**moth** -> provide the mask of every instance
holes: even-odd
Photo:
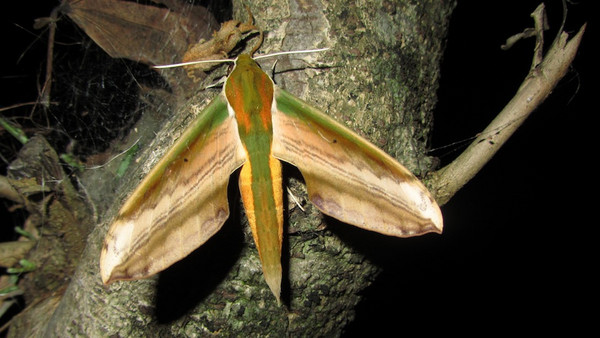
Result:
[[[100,258],[101,280],[106,284],[116,280],[131,280],[149,277],[165,269],[186,256],[204,243],[219,230],[229,215],[227,188],[230,175],[240,167],[239,187],[244,207],[259,254],[266,283],[279,302],[282,273],[281,258],[283,227],[283,204],[281,160],[298,167],[306,183],[309,200],[324,213],[346,223],[390,236],[406,237],[442,231],[443,221],[440,209],[426,188],[412,173],[383,151],[341,124],[276,85],[249,55],[243,54],[238,57],[221,93],[213,99],[166,154],[147,175],[124,203],[106,235]]]

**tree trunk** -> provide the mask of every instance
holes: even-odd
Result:
[[[185,126],[219,90],[203,90],[186,103],[157,92],[149,96],[157,112],[146,112],[136,127],[139,132],[153,135],[153,117],[169,116],[169,120],[154,138],[133,133],[131,139],[140,139],[139,165],[135,166],[121,179],[115,177],[111,166],[88,172],[81,179],[94,201],[98,217],[97,227],[92,231],[75,273],[63,296],[52,297],[36,306],[48,306],[46,311],[28,319],[48,324],[36,326],[35,332],[19,327],[10,331],[11,336],[39,335],[54,336],[200,336],[212,334],[227,336],[340,335],[344,328],[354,317],[354,307],[360,300],[360,293],[373,281],[379,269],[364,256],[374,250],[383,236],[358,229],[323,216],[307,200],[300,173],[291,166],[284,166],[284,183],[305,208],[302,212],[289,197],[282,263],[284,267],[282,305],[278,305],[263,279],[259,258],[239,202],[235,174],[230,185],[231,217],[220,232],[194,253],[154,278],[131,282],[117,282],[105,287],[101,283],[98,265],[101,246],[108,227],[124,198],[183,130]],[[329,47],[329,52],[281,57],[275,67],[274,79],[277,84],[355,130],[396,158],[418,176],[423,176],[434,164],[425,154],[432,123],[432,111],[435,106],[440,64],[449,20],[455,1],[416,2],[408,0],[379,1],[259,0],[249,4],[256,25],[265,31],[265,41],[260,49],[263,53]],[[247,15],[242,0],[234,3],[234,17],[245,22]],[[269,74],[272,61],[265,61],[262,66]]]

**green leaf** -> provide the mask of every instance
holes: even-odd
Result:
[[[1,117],[0,118],[0,126],[1,126],[17,139],[17,140],[23,144],[27,143],[28,139],[28,138],[24,132],[19,128],[15,126],[14,126],[7,121]]]

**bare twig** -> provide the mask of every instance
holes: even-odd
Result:
[[[586,26],[585,23],[572,39],[568,41],[568,34],[561,30],[543,59],[538,60],[538,50],[534,51],[534,57],[532,68],[521,85],[514,97],[488,126],[460,156],[447,166],[431,174],[429,184],[436,199],[440,205],[444,204],[461,188],[476,175],[533,111],[543,102],[567,71],[576,54]],[[540,30],[536,36],[542,35],[540,21],[536,21],[536,28]],[[536,49],[541,44],[536,44]],[[535,19],[536,12],[533,15]]]
[[[40,102],[46,109],[49,108],[50,104],[51,87],[52,81],[54,42],[56,30],[56,23],[60,7],[57,7],[52,10],[48,23],[49,25],[49,32],[47,52],[46,76],[40,97]]]

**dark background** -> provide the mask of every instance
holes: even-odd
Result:
[[[569,4],[566,31],[574,34],[584,22],[588,21],[588,28],[572,68],[545,103],[537,110],[485,168],[443,208],[445,222],[444,234],[408,239],[390,239],[383,236],[376,237],[376,250],[364,249],[368,257],[382,267],[383,273],[365,293],[365,300],[358,306],[356,320],[347,328],[346,336],[383,333],[425,333],[451,329],[465,332],[537,332],[541,330],[580,329],[590,318],[596,294],[591,292],[592,278],[592,228],[599,224],[594,220],[596,186],[594,177],[596,145],[592,140],[598,129],[590,119],[599,111],[591,105],[595,78],[590,73],[593,58],[598,59],[594,46],[597,41],[595,22],[591,22],[591,0]],[[454,158],[467,146],[469,139],[482,130],[510,99],[527,73],[531,62],[534,39],[521,42],[507,52],[499,50],[506,38],[534,24],[529,16],[539,1],[460,1],[452,20],[442,72],[432,145],[432,155],[440,158],[443,166]],[[2,12],[1,107],[35,100],[44,73],[46,36],[31,28],[34,18],[48,16],[55,2],[50,1],[14,2],[17,7]],[[562,19],[562,2],[546,1],[551,29],[545,37],[551,42]],[[13,238],[12,221],[22,225],[22,216],[2,214],[0,234],[4,240]],[[2,136],[2,154],[18,151],[20,145]],[[80,40],[75,29],[71,37],[74,42]],[[3,116],[13,116],[19,112],[2,112]]]
[[[593,59],[599,59],[595,48],[598,38],[590,1],[578,1],[570,5],[565,30],[574,35],[583,23],[589,23],[573,67],[542,106],[538,108],[484,169],[443,207],[445,226],[442,236],[431,235],[406,241],[410,249],[386,248],[389,260],[382,260],[383,271],[379,278],[365,293],[366,297],[359,307],[356,320],[347,330],[347,336],[392,332],[398,333],[464,332],[488,336],[492,333],[568,333],[572,336],[585,331],[592,314],[587,310],[597,296],[592,290],[592,253],[597,252],[592,243],[593,231],[598,224],[595,220],[597,183],[594,177],[597,127],[591,118],[599,111],[591,101],[597,87],[591,73]],[[432,148],[443,147],[471,137],[480,132],[513,96],[531,65],[534,39],[523,41],[507,51],[499,50],[506,38],[534,24],[529,15],[540,1],[459,1],[452,19],[442,71]],[[551,30],[546,34],[546,41],[551,42],[562,21],[562,1],[545,1]],[[465,147],[452,146],[433,152],[446,164],[457,156]]]

